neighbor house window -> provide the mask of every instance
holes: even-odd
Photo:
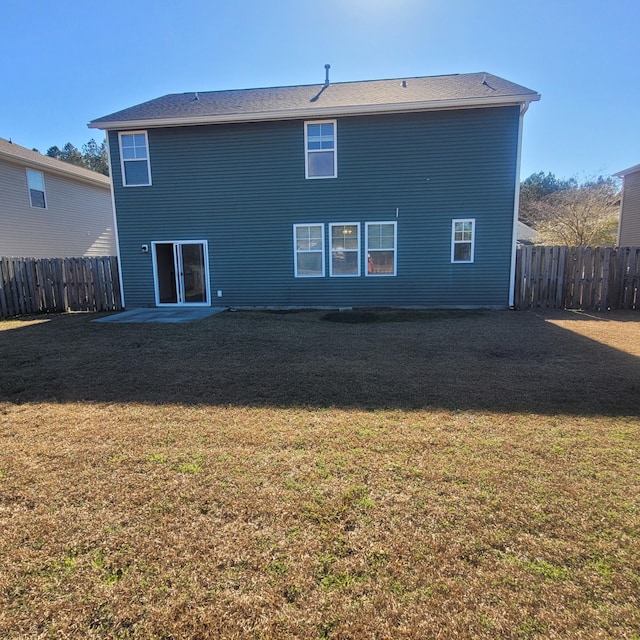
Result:
[[[144,132],[119,133],[120,144],[120,148],[123,182],[123,186],[145,186],[151,184],[151,178],[148,148],[147,134]]]
[[[330,276],[360,276],[360,256],[359,223],[353,223],[333,224],[329,224],[330,230],[331,253],[330,266]]]
[[[306,178],[332,178],[337,177],[336,120],[331,121],[305,122],[305,172]]]
[[[396,275],[396,222],[366,222],[367,271],[367,276],[392,276]]]
[[[29,169],[26,170],[27,176],[27,180],[31,207],[47,209],[45,190],[44,176],[42,172]]]
[[[323,277],[325,273],[324,244],[324,224],[296,224],[293,229],[294,235],[294,254],[295,258],[294,267],[294,271],[295,277]]]
[[[475,219],[459,219],[452,221],[452,235],[451,262],[456,263],[470,263],[474,261],[475,227]]]

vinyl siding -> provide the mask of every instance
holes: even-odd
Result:
[[[126,304],[132,306],[155,305],[151,255],[140,252],[141,245],[157,241],[208,240],[212,291],[223,290],[223,297],[212,301],[230,306],[259,305],[369,306],[508,306],[519,109],[515,107],[339,118],[337,122],[338,175],[337,179],[305,180],[304,121],[294,121],[154,129],[148,131],[153,187],[122,187],[117,132],[109,133]],[[330,222],[361,222],[361,277],[329,278],[330,243],[326,236],[325,278],[294,278],[293,223],[324,223],[327,235]],[[364,222],[397,221],[397,277],[367,277]],[[476,219],[475,263],[451,264],[451,222],[455,217]]]
[[[640,171],[628,174],[624,177],[623,190],[623,196],[621,210],[619,240],[619,246],[640,246]]]
[[[30,203],[25,166],[0,159],[0,222],[2,229],[0,236],[0,256],[50,258],[116,255],[111,195],[109,188],[95,186],[63,177],[37,168],[44,176],[47,209],[33,208]]]

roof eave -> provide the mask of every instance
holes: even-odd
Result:
[[[35,159],[28,159],[8,153],[0,149],[0,158],[21,166],[28,167],[32,167],[44,170],[50,173],[65,177],[65,178],[72,179],[96,186],[102,187],[106,189],[110,189],[110,178],[96,172],[96,177],[89,175],[84,175],[68,170],[65,167],[57,168],[46,162],[40,162]]]
[[[431,111],[478,108],[528,104],[531,102],[540,100],[540,94],[521,95],[481,98],[470,98],[419,102],[372,105],[354,105],[291,109],[266,112],[232,113],[226,114],[184,117],[156,118],[102,122],[98,120],[89,123],[87,127],[104,130],[116,130],[138,128],[155,128],[177,126],[286,120],[344,116],[369,115],[405,112]]]
[[[612,175],[616,176],[614,177],[623,178],[629,174],[635,173],[639,171],[640,171],[640,164],[631,167],[623,170]]]

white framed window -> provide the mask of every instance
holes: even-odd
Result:
[[[148,147],[147,131],[136,131],[134,132],[119,133],[120,152],[123,186],[151,186],[151,174]]]
[[[326,121],[311,121],[305,122],[304,134],[305,150],[305,175],[306,179],[329,178],[337,178],[337,123],[335,119]]]
[[[470,263],[474,262],[475,226],[475,219],[453,219],[452,224],[451,263]]]
[[[397,269],[397,251],[396,246],[397,230],[397,226],[396,222],[365,222],[365,242],[367,250],[367,276],[395,276]]]
[[[28,189],[29,190],[30,206],[34,208],[38,208],[47,209],[47,203],[46,199],[44,175],[42,172],[30,169],[26,169]]]
[[[329,228],[329,232],[331,248],[330,267],[330,276],[335,277],[341,277],[360,276],[360,223],[330,223]]]
[[[294,250],[294,273],[295,277],[325,277],[325,263],[324,224],[293,224]]]

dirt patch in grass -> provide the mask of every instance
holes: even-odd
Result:
[[[589,317],[572,314],[486,314],[443,321],[346,325],[321,322],[322,312],[280,315],[238,312],[184,325],[95,325],[78,315],[53,318],[44,323],[0,322],[0,637],[13,638],[547,638],[634,638],[640,628],[640,509],[640,425],[637,408],[626,394],[638,383],[638,315]],[[579,391],[579,400],[562,410],[563,399]],[[477,406],[484,392],[493,408]]]

